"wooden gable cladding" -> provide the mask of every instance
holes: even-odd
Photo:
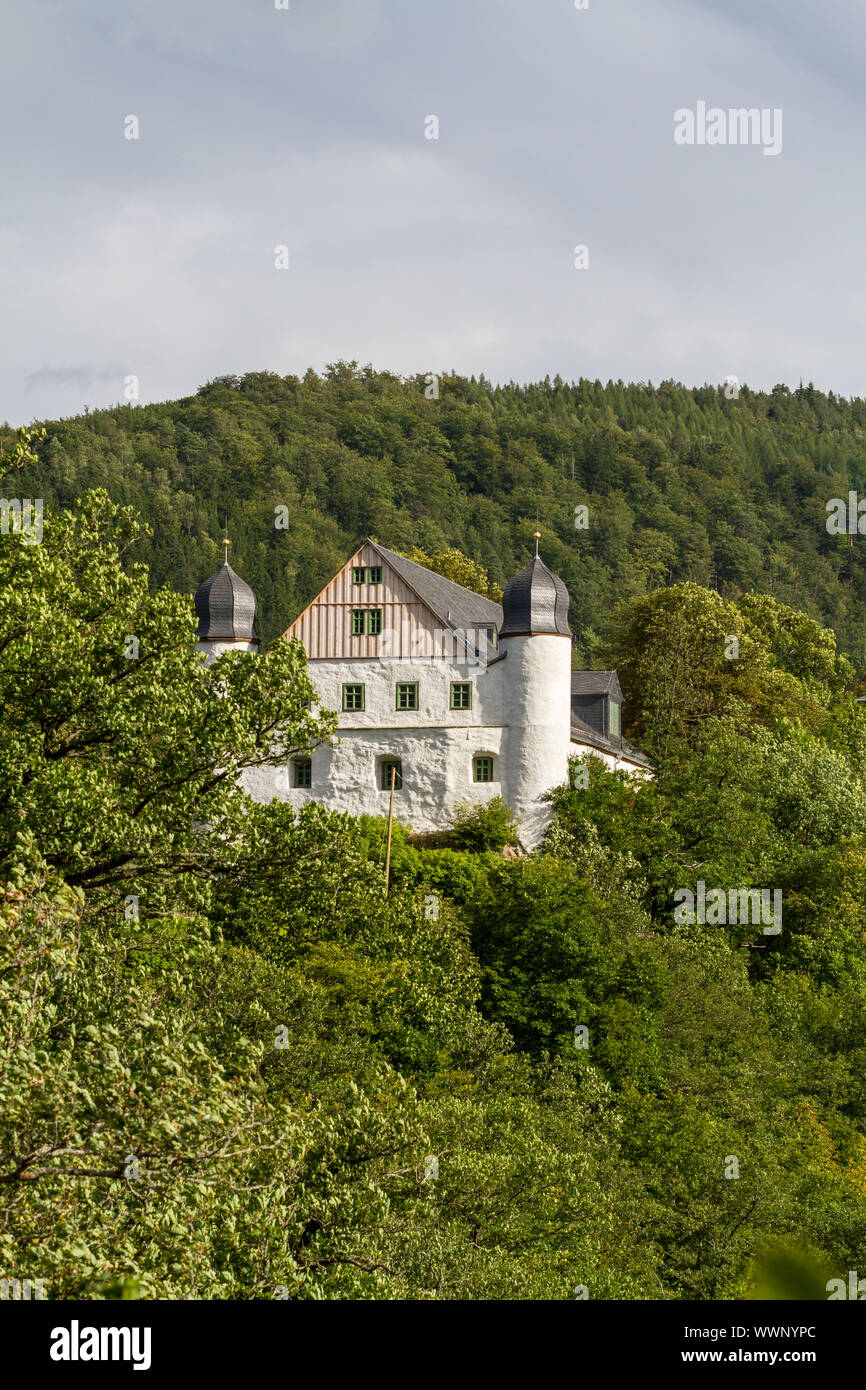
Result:
[[[301,638],[309,660],[326,659],[369,659],[378,657],[386,650],[389,656],[408,659],[422,651],[432,651],[435,632],[440,625],[431,611],[388,565],[369,543],[365,543],[289,627],[284,636]],[[352,613],[354,609],[382,609],[382,636],[352,636]],[[352,584],[352,571],[357,566],[381,566],[382,580],[380,585]]]

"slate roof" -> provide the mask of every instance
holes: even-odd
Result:
[[[616,670],[608,671],[573,671],[571,677],[571,695],[591,696],[609,694],[622,702],[623,696]]]
[[[377,553],[407,584],[445,626],[462,629],[494,627],[498,630],[503,620],[503,610],[500,605],[400,555],[369,539],[370,544]]]
[[[503,601],[504,622],[499,636],[540,635],[556,635],[571,636],[567,619],[569,596],[564,582],[548,568],[536,553],[527,566],[509,581],[504,592]]]
[[[251,587],[225,562],[217,572],[199,586],[194,599],[198,620],[198,641],[211,640],[259,642],[255,629],[256,599]]]

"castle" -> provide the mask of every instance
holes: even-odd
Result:
[[[572,671],[567,589],[538,555],[507,584],[501,606],[368,539],[284,632],[302,641],[321,707],[340,712],[334,746],[321,746],[287,766],[269,766],[244,774],[244,787],[261,803],[276,797],[299,808],[311,800],[350,814],[387,814],[393,784],[395,818],[419,831],[443,829],[460,803],[482,803],[499,794],[513,810],[524,850],[538,846],[551,815],[543,794],[568,779],[568,757],[598,756],[609,766],[641,777],[651,775],[647,759],[623,740],[621,730],[622,693],[615,671]],[[199,648],[210,661],[227,648],[257,652],[255,595],[226,561],[195,593]]]

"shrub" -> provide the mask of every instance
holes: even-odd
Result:
[[[501,796],[496,796],[486,803],[474,805],[463,803],[457,808],[452,823],[452,838],[459,848],[476,851],[499,850],[517,843],[517,828],[510,808]]]

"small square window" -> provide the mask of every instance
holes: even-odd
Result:
[[[367,582],[372,585],[377,585],[382,583],[382,566],[371,566],[367,572]]]
[[[396,708],[399,710],[418,710],[418,683],[397,683],[396,692]]]
[[[311,759],[296,759],[293,764],[294,774],[294,786],[297,788],[310,788],[312,784],[312,772]]]
[[[383,760],[380,766],[381,778],[381,789],[390,791],[392,783],[392,769],[394,772],[394,787],[396,791],[402,789],[402,764],[400,760],[392,760]]]
[[[380,635],[382,630],[382,609],[370,609],[368,612],[368,625],[367,630],[370,635]]]
[[[453,710],[469,710],[472,706],[472,685],[468,682],[452,682],[450,688],[451,692],[450,707]]]
[[[352,574],[352,581],[353,585],[359,585],[365,583],[367,571],[365,567],[353,567]]]
[[[365,688],[363,684],[343,684],[342,691],[342,711],[363,711],[365,707],[364,700]]]
[[[494,763],[492,757],[484,755],[476,755],[473,759],[473,781],[479,783],[483,782],[485,783],[493,781]]]

